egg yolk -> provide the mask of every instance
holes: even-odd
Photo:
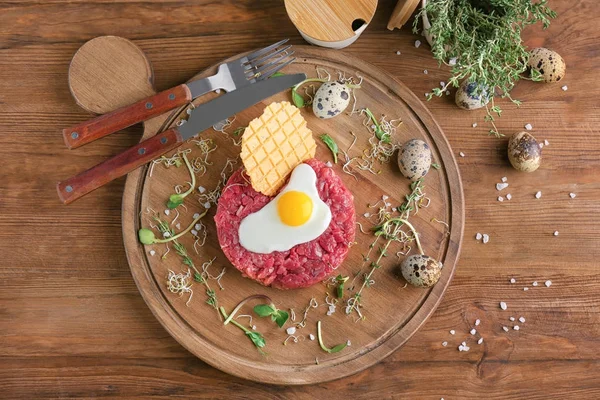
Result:
[[[310,197],[305,193],[297,191],[287,191],[278,199],[277,207],[278,215],[283,223],[290,226],[299,226],[304,224],[309,220],[313,210],[313,203]]]

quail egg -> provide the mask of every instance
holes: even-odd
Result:
[[[416,181],[426,175],[430,168],[432,160],[430,146],[422,140],[416,139],[412,139],[403,144],[398,153],[398,163],[400,171],[406,178],[412,181]]]
[[[428,256],[417,254],[405,258],[401,264],[401,272],[406,281],[412,285],[418,287],[431,287],[437,283],[441,275],[443,266],[442,263]]]
[[[528,62],[529,67],[538,71],[541,75],[544,82],[558,82],[566,75],[566,64],[562,57],[554,51],[540,47],[531,50]]]
[[[458,107],[467,110],[474,110],[485,106],[490,101],[487,93],[487,89],[482,87],[475,82],[468,82],[468,80],[464,80],[458,89],[455,96],[455,101]]]
[[[351,89],[345,83],[333,81],[323,83],[320,88],[316,91],[313,102],[313,111],[316,116],[322,119],[332,118],[338,115],[344,111],[350,103]]]
[[[540,166],[542,157],[541,148],[534,136],[527,132],[523,131],[515,134],[509,139],[508,146],[508,157],[511,164],[516,170],[527,172],[533,172]]]

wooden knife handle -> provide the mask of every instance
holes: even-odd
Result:
[[[137,123],[161,114],[167,111],[186,104],[192,100],[192,96],[190,90],[187,85],[183,84],[173,88],[159,93],[155,95],[139,101],[131,105],[123,107],[111,112],[69,128],[63,129],[63,136],[66,146],[70,149],[76,148],[85,144],[113,133]]]
[[[68,204],[90,192],[119,177],[124,175],[158,157],[168,151],[177,147],[183,142],[183,138],[177,129],[173,128],[144,141],[120,154],[97,165],[88,170],[83,172],[76,176],[68,179],[57,184],[58,195],[63,204]]]

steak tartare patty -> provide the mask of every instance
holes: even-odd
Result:
[[[272,198],[253,190],[242,168],[233,173],[222,192],[218,205],[215,221],[221,248],[232,264],[244,275],[264,285],[284,289],[291,289],[307,287],[325,279],[329,275],[343,262],[355,237],[356,222],[353,196],[332,169],[316,159],[311,159],[305,162],[312,167],[317,177],[317,189],[320,197],[330,209],[332,214],[331,223],[322,235],[311,241],[297,245],[286,251],[261,254],[248,251],[240,245],[238,232],[241,221],[250,214],[256,212],[266,205]]]

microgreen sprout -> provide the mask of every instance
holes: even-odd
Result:
[[[191,177],[191,181],[189,189],[185,192],[180,194],[178,193],[172,194],[167,202],[167,207],[170,209],[174,209],[183,203],[184,198],[191,193],[192,193],[195,188],[196,180],[195,174],[192,167],[189,162],[185,153],[183,152],[182,157],[189,171]]]
[[[220,307],[219,310],[225,319],[226,323],[230,322],[234,325],[242,330],[249,338],[259,351],[261,354],[265,354],[261,349],[265,347],[266,343],[265,339],[260,332],[246,328],[246,327],[236,321],[232,319],[233,311],[229,316],[225,311],[224,307]]]
[[[343,295],[345,282],[347,282],[349,278],[348,276],[343,277],[340,273],[335,279],[338,285],[336,291],[337,298],[339,299],[343,298]]]
[[[334,164],[337,164],[338,158],[338,153],[339,149],[337,144],[332,137],[327,134],[324,134],[320,136],[321,140],[325,143],[331,152],[333,156],[334,160]]]
[[[292,101],[295,106],[299,108],[312,104],[312,98],[309,94],[310,99],[307,102],[304,98],[299,92],[300,87],[301,87],[307,83],[316,82],[322,83],[329,82],[331,77],[327,72],[327,79],[319,77],[315,78],[308,78],[292,87]],[[339,82],[342,83],[351,89],[356,89],[360,88],[360,84],[353,84],[352,78],[345,78],[340,74],[340,78]]]
[[[346,347],[347,347],[347,342],[340,344],[337,345],[332,348],[328,348],[323,342],[322,336],[322,332],[321,321],[317,321],[317,334],[319,345],[323,351],[324,351],[331,354],[332,353],[336,353],[342,350]]]
[[[175,235],[173,235],[167,225],[167,230],[163,234],[166,232],[168,233],[164,239],[156,239],[154,232],[150,229],[146,228],[142,228],[138,231],[138,235],[139,239],[142,244],[149,245],[157,243],[165,243],[173,241],[186,234],[193,229],[194,225],[197,224],[200,219],[205,216],[208,210],[206,210],[196,218],[193,221],[186,229]]]
[[[364,108],[364,112],[369,118],[375,127],[374,130],[375,134],[377,138],[378,139],[385,143],[389,143],[390,141],[390,134],[385,132],[382,128],[376,117],[374,115],[368,108]]]
[[[272,321],[276,323],[281,329],[288,319],[289,315],[286,311],[277,309],[277,307],[273,304],[259,304],[254,307],[254,312],[261,317],[265,317],[270,316]]]

